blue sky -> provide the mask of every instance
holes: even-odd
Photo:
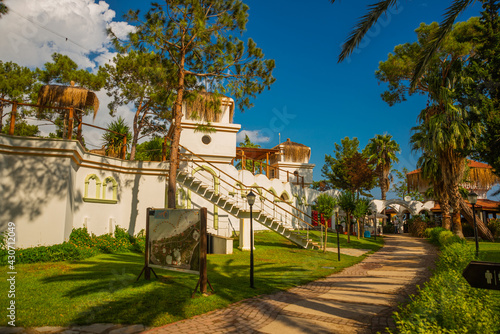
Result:
[[[361,149],[377,134],[390,133],[401,147],[399,168],[406,167],[414,170],[418,156],[411,153],[408,143],[411,127],[415,125],[417,115],[427,102],[424,96],[412,97],[406,102],[390,107],[379,96],[385,89],[384,85],[379,85],[374,75],[380,61],[384,61],[396,45],[414,41],[416,37],[414,31],[421,22],[441,21],[443,13],[451,1],[400,1],[398,7],[381,20],[376,28],[371,30],[359,49],[347,60],[339,64],[337,60],[341,45],[361,15],[366,14],[366,6],[376,1],[337,1],[332,5],[329,0],[313,1],[311,7],[302,1],[291,0],[246,0],[250,8],[247,30],[243,38],[252,37],[268,58],[276,59],[276,68],[274,74],[277,80],[270,90],[260,94],[254,102],[255,107],[242,113],[236,111],[235,122],[242,124],[242,129],[251,132],[255,140],[264,147],[272,147],[279,143],[279,132],[283,141],[287,139],[312,147],[311,163],[317,164],[314,173],[316,181],[320,179],[325,154],[331,154],[335,143],[346,137],[358,137]],[[89,25],[100,25],[121,24],[121,31],[127,31],[121,16],[130,9],[141,9],[144,13],[149,7],[149,1],[109,0],[97,2],[90,0],[47,0],[42,3],[34,0],[6,0],[17,12],[0,19],[0,30],[5,31],[4,25],[11,19],[27,26],[31,24],[16,14],[29,13],[22,8],[22,2],[26,8],[54,5],[44,8],[48,16],[55,15],[63,3],[71,5],[72,11],[79,11],[92,18],[84,21]],[[60,14],[68,17],[68,29],[54,26],[56,20],[41,20],[44,29],[37,30],[55,40],[49,46],[60,45],[62,53],[75,51],[64,46],[50,30],[56,31],[63,35],[76,33],[71,23],[68,14]],[[0,60],[20,59],[29,52],[20,52],[16,55],[6,54],[1,48],[4,42],[0,35]],[[472,16],[478,16],[481,8],[477,2],[458,19],[465,20]],[[104,49],[110,46],[104,39],[89,49],[109,56]],[[68,36],[83,46],[90,45],[96,41],[85,41],[83,36],[73,35]],[[84,64],[85,52],[78,51],[77,58],[81,56],[80,64]],[[41,66],[27,60],[25,66]],[[79,10],[85,6],[94,8],[89,11]],[[24,33],[28,41],[33,39],[30,34]],[[102,11],[97,20],[95,11]]]

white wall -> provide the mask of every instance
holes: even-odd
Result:
[[[9,221],[16,223],[17,246],[22,248],[40,245],[49,245],[61,243],[68,239],[73,228],[82,227],[86,219],[89,231],[96,234],[109,233],[110,221],[134,234],[145,228],[146,207],[164,207],[165,199],[165,176],[168,171],[168,164],[157,162],[132,162],[86,153],[78,142],[54,139],[24,138],[0,135],[0,232],[5,230]],[[102,181],[110,175],[117,181],[117,203],[97,203],[84,201],[85,185],[86,176],[94,174]],[[89,188],[89,197],[95,197],[95,184]]]

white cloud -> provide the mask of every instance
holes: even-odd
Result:
[[[106,28],[111,28],[118,38],[124,39],[135,28],[124,22],[113,22],[116,14],[105,1],[83,0],[6,0],[5,3],[11,11],[0,19],[0,61],[12,61],[20,65],[32,68],[38,67],[42,68],[45,63],[52,61],[51,55],[56,52],[66,55],[75,61],[80,67],[95,71],[99,65],[110,62],[116,53],[112,49],[111,41],[107,35]],[[84,122],[106,128],[107,124],[116,119],[110,116],[107,106],[111,99],[104,90],[96,93],[100,101],[100,107],[96,119],[91,115],[84,118]],[[84,127],[83,133],[89,149],[101,147],[103,131],[90,127]],[[125,106],[117,109],[116,116],[122,116],[131,127],[134,115],[132,106]],[[55,127],[44,125],[39,127],[42,135],[47,135],[51,132],[55,132]],[[32,124],[50,124],[46,121],[38,122],[30,120]]]
[[[255,130],[251,131],[247,130],[243,130],[237,133],[237,142],[243,142],[245,138],[246,134],[247,135],[253,143],[266,143],[270,141],[270,137],[266,136],[263,135],[260,130]]]
[[[77,63],[80,67],[94,69],[115,55],[110,51],[111,45],[106,29],[111,28],[119,38],[125,38],[128,33],[133,31],[134,27],[125,22],[113,22],[116,14],[104,0],[96,3],[92,0],[6,0],[6,4],[11,11],[0,20],[0,61],[12,61],[18,64],[32,68],[37,67],[42,67],[44,63],[51,61],[51,55],[55,52],[67,55]]]
[[[133,106],[128,106],[118,107],[114,117],[110,116],[107,106],[113,98],[108,97],[105,90],[102,90],[96,93],[96,94],[100,102],[100,108],[94,121],[93,117],[93,113],[84,117],[84,122],[90,124],[98,126],[106,129],[108,124],[115,120],[120,116],[125,119],[125,123],[129,126],[132,132],[133,117],[134,118]],[[87,126],[84,125],[83,132],[88,149],[100,148],[103,142],[102,137],[105,131]]]
[[[118,38],[125,39],[135,28],[127,23],[120,21],[113,21],[116,14],[105,1],[83,0],[5,0],[6,4],[11,11],[0,20],[0,61],[11,61],[23,66],[33,68],[37,67],[42,68],[45,63],[52,61],[51,55],[56,52],[68,56],[77,63],[80,68],[84,68],[94,71],[101,65],[111,62],[116,53],[112,48],[112,44],[106,30],[110,27]],[[103,89],[96,93],[100,101],[100,107],[95,121],[92,115],[84,117],[84,122],[105,128],[119,116],[123,117],[127,124],[131,127],[134,115],[133,106],[125,106],[117,108],[116,117],[111,117],[107,106],[111,100]],[[103,142],[102,137],[104,131],[90,127],[84,125],[83,132],[88,149],[100,148]],[[46,136],[51,132],[55,132],[55,127],[47,121],[36,121],[29,117],[28,122],[32,124],[38,124],[42,136]]]

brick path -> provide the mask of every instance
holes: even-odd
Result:
[[[360,263],[341,272],[320,280],[276,294],[260,296],[236,303],[225,309],[215,311],[186,320],[149,330],[147,334],[188,333],[206,334],[229,333],[284,333],[288,334],[301,333],[369,333],[384,332],[386,327],[393,328],[394,324],[391,315],[397,309],[397,305],[405,300],[409,294],[416,292],[416,284],[421,284],[428,278],[436,256],[435,248],[423,240],[403,235],[389,235],[385,237],[386,243],[383,248]]]

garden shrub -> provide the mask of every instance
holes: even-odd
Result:
[[[431,234],[431,231],[434,229],[432,228],[426,228],[424,232],[424,236],[427,238],[430,238]]]
[[[394,224],[390,222],[387,223],[387,224],[383,226],[383,233],[385,234],[392,233],[393,235],[394,231]]]
[[[444,231],[448,231],[444,228],[440,227],[435,227],[430,231],[430,235],[429,240],[430,242],[436,245],[439,245],[439,234]]]
[[[496,238],[500,238],[500,219],[490,219],[488,222],[488,227],[494,236]]]
[[[443,246],[453,243],[454,239],[453,241],[454,233],[451,231],[447,230],[445,231],[441,231],[438,236],[438,245]]]
[[[41,246],[24,249],[18,249],[16,252],[16,263],[25,263],[48,262],[52,262],[70,260],[81,260],[96,255],[98,252],[89,248],[84,248],[78,247],[71,243],[65,242],[66,243],[50,246]]]
[[[139,232],[138,237],[132,237],[124,228],[116,227],[114,235],[108,234],[98,236],[89,234],[86,228],[79,228],[73,229],[68,242],[51,246],[41,246],[24,249],[16,249],[16,263],[52,262],[70,260],[80,260],[94,256],[100,253],[113,253],[129,251],[144,252],[145,240],[144,231]],[[4,247],[0,249],[0,265],[7,265],[7,251]]]
[[[421,238],[425,237],[425,231],[428,227],[428,221],[420,216],[416,216],[408,220],[409,230],[410,235]]]
[[[494,307],[494,298],[492,293],[487,290],[472,288],[462,276],[462,272],[469,262],[474,259],[474,249],[463,242],[445,245],[437,262],[436,272],[419,292],[418,296],[412,296],[412,301],[407,305],[401,308],[401,312],[394,313],[398,333],[498,333],[500,329],[500,318]]]
[[[498,315],[491,306],[493,302],[491,293],[486,290],[471,288],[458,271],[442,271],[432,277],[419,292],[418,296],[413,298],[412,302],[403,308],[401,312],[395,315],[396,323],[400,333],[496,333],[500,328],[500,320]]]
[[[87,228],[73,228],[69,238],[69,242],[72,243],[77,246],[82,247],[93,247],[96,245],[95,244],[87,230]]]
[[[462,242],[450,244],[442,248],[442,251],[436,264],[436,271],[442,271],[451,270],[461,273],[465,268],[469,262],[475,260],[475,250],[473,247]]]
[[[145,232],[143,228],[137,235],[132,237],[132,246],[131,250],[134,251],[141,253],[144,253],[145,251],[145,246],[146,242],[145,237]]]

